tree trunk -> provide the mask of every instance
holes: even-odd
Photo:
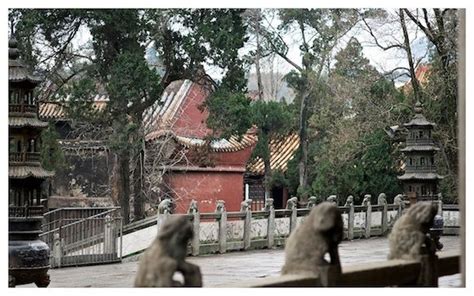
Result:
[[[114,156],[114,164],[110,182],[111,186],[111,195],[113,202],[121,207],[121,213],[123,220],[123,224],[128,224],[130,220],[130,211],[129,198],[130,194],[129,185],[129,157],[127,152],[123,153],[116,153]]]
[[[412,52],[411,51],[410,42],[406,25],[405,20],[403,9],[399,9],[400,19],[402,29],[404,37],[404,45],[408,60],[411,79],[411,83],[413,88],[414,93],[415,101],[419,101],[422,102],[421,91],[418,80],[416,76],[415,66],[413,60]]]
[[[259,9],[255,9],[252,14],[252,18],[254,23],[254,27],[256,39],[256,48],[257,46],[255,57],[254,64],[255,62],[257,80],[258,98],[259,100],[263,100],[263,87],[261,75],[260,62],[261,56],[260,37],[261,27],[260,29],[261,10]]]
[[[135,164],[133,172],[133,188],[134,198],[133,202],[134,210],[134,222],[145,218],[145,200],[143,192],[143,174],[144,162],[143,151],[141,148],[135,157]]]
[[[133,162],[134,162],[133,175],[133,191],[134,197],[133,202],[134,212],[133,210],[134,217],[134,221],[140,220],[145,218],[145,208],[144,183],[144,153],[145,149],[144,144],[144,137],[142,129],[139,129],[138,132],[132,135],[132,141],[136,143],[134,151]],[[134,115],[134,122],[140,127],[143,121],[142,113],[138,112]]]
[[[256,32],[257,48],[255,60],[256,73],[257,77],[258,95],[259,100],[262,100],[263,98],[263,91],[264,93],[261,75],[260,66],[260,52],[259,31],[257,30]]]
[[[110,192],[111,198],[115,206],[119,206],[120,205],[119,188],[121,183],[119,171],[118,159],[118,155],[114,153],[113,156],[113,163],[111,171],[110,179],[109,180],[110,188]]]
[[[304,94],[302,98],[300,109],[299,134],[300,141],[301,157],[298,165],[299,167],[299,186],[301,193],[301,201],[306,202],[308,198],[308,193],[306,192],[308,175],[307,177],[308,154],[307,123],[307,113],[309,94],[309,89]]]
[[[271,180],[272,174],[270,158],[271,155],[270,150],[269,143],[270,141],[268,135],[264,135],[266,136],[262,136],[264,142],[265,140],[265,146],[267,150],[264,154],[262,158],[264,163],[264,181],[265,197],[265,201],[267,198],[271,198]]]

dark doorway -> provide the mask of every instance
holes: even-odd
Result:
[[[283,187],[273,187],[272,190],[272,197],[274,200],[274,208],[277,209],[282,209],[283,207]]]

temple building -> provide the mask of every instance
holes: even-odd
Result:
[[[168,85],[160,98],[143,113],[143,125],[145,140],[143,176],[146,196],[145,212],[152,215],[158,203],[165,198],[171,198],[174,202],[174,213],[185,213],[190,203],[194,198],[202,212],[214,212],[217,200],[224,200],[227,211],[239,211],[242,199],[249,198],[254,200],[252,208],[258,210],[262,208],[265,201],[263,186],[263,162],[260,158],[249,163],[254,148],[258,139],[253,128],[240,138],[218,139],[210,140],[211,131],[206,124],[208,112],[202,105],[213,90],[204,82],[194,82],[190,80],[177,80]],[[40,118],[54,124],[59,135],[59,142],[67,163],[66,168],[58,170],[52,184],[52,197],[49,202],[51,208],[80,205],[90,200],[93,204],[103,204],[110,199],[110,177],[113,164],[113,155],[106,146],[104,141],[87,139],[75,136],[74,125],[68,117],[67,103],[61,102],[43,101],[39,107]],[[285,172],[287,163],[293,156],[299,145],[298,135],[291,134],[271,141],[271,166],[273,171]],[[288,197],[288,189],[283,186],[275,186],[271,191],[277,208],[283,208]],[[99,94],[92,98],[92,107],[99,112],[104,111],[109,99],[107,95]]]
[[[408,133],[406,140],[406,146],[401,151],[405,156],[405,173],[397,178],[403,183],[405,196],[409,199],[410,203],[415,203],[416,201],[429,200],[438,200],[438,181],[443,178],[437,172],[437,167],[435,161],[435,154],[439,149],[435,144],[432,137],[432,131],[436,124],[428,121],[423,114],[421,102],[417,102],[415,106],[415,115],[411,121],[402,125],[407,129]]]
[[[244,174],[246,170],[246,166],[257,140],[256,135],[250,131],[241,138],[233,137],[228,139],[208,140],[212,132],[206,125],[208,110],[201,108],[211,91],[205,84],[193,82],[189,80],[179,80],[173,82],[167,87],[160,100],[145,113],[144,120],[147,147],[145,157],[146,163],[147,177],[152,180],[151,184],[162,184],[157,188],[150,191],[161,197],[170,197],[174,202],[174,213],[185,213],[194,198],[201,212],[214,212],[218,200],[224,200],[227,211],[238,211],[244,196]],[[148,198],[154,199],[153,194]]]

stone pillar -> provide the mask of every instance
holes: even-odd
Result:
[[[368,202],[367,203],[366,219],[365,228],[365,238],[370,238],[371,228],[371,215],[372,209],[370,201]]]
[[[275,211],[273,203],[273,199],[267,199],[266,204],[267,202],[267,204],[266,208],[269,213],[268,217],[267,230],[267,245],[269,249],[274,247],[274,243],[275,223]]]
[[[104,252],[107,254],[112,254],[116,252],[115,247],[115,238],[114,231],[113,218],[108,215],[107,215],[104,220]]]
[[[421,269],[415,286],[428,287],[438,287],[439,274],[438,267],[438,256],[435,254],[428,254],[426,255],[422,255],[420,259],[421,263]]]
[[[192,241],[192,255],[194,256],[198,256],[200,251],[200,236],[199,238],[200,232],[200,213],[197,211],[196,210],[193,214],[193,229],[194,235]]]
[[[219,252],[221,253],[225,253],[226,251],[227,246],[226,239],[226,230],[227,214],[224,210],[221,214],[221,216],[219,222]]]
[[[62,249],[60,235],[61,228],[58,230],[60,231],[54,232],[53,241],[53,247],[52,254],[53,262],[52,266],[60,268],[61,267]]]
[[[160,230],[163,224],[168,218],[170,214],[168,214],[170,213],[166,211],[162,213],[158,213],[157,218],[157,230],[159,234],[160,232]]]
[[[384,203],[383,205],[382,216],[381,227],[382,235],[384,235],[387,233],[388,227],[388,207],[387,203]]]
[[[438,211],[437,215],[441,215],[439,216],[443,217],[443,209],[442,211],[443,204],[442,200],[438,200]]]
[[[296,229],[297,223],[297,209],[296,205],[291,209],[290,224],[290,233],[294,231]]]
[[[355,205],[351,204],[348,206],[350,207],[348,215],[348,240],[353,240],[354,238],[354,216],[355,218],[354,206]]]
[[[250,248],[251,240],[251,212],[250,208],[247,207],[245,210],[244,227],[243,240],[244,246],[244,250],[248,250]]]

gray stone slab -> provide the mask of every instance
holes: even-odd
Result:
[[[204,287],[218,286],[225,284],[230,287],[238,287],[242,281],[260,278],[278,276],[284,261],[284,251],[280,249],[270,250],[259,250],[193,257],[188,258],[189,261],[200,266],[203,274]],[[49,287],[132,287],[138,263],[137,261],[124,263],[94,266],[72,267],[50,270],[51,283]],[[346,266],[386,260],[388,252],[388,243],[386,238],[371,238],[369,239],[356,239],[352,241],[343,241],[340,246],[341,264]],[[460,238],[455,236],[444,236],[440,241],[445,245],[444,250],[460,249]],[[440,287],[455,287],[461,285],[460,275],[453,275],[440,278]],[[31,284],[17,287],[36,287]]]

